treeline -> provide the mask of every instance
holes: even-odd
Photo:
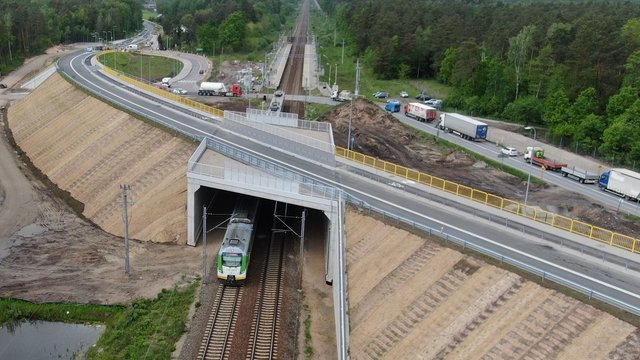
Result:
[[[238,51],[249,53],[258,50],[263,50],[269,47],[278,36],[286,22],[291,19],[300,2],[293,0],[225,0],[201,1],[175,0],[157,0],[158,13],[162,15],[154,20],[162,25],[166,35],[170,38],[169,47],[192,51],[197,48],[203,49],[206,54],[217,54]]]
[[[323,9],[336,17],[338,27],[350,36],[350,41],[365,64],[374,69],[376,76],[383,79],[435,78],[453,88],[453,92],[447,100],[447,107],[463,109],[470,114],[508,119],[527,125],[545,126],[551,140],[583,152],[597,153],[618,164],[634,165],[640,158],[640,102],[637,97],[640,84],[640,7],[637,2],[609,2],[605,1],[575,2],[514,2],[382,0],[320,0]]]
[[[18,61],[27,56],[39,53],[44,49],[55,44],[88,41],[94,41],[100,38],[123,38],[125,34],[141,28],[142,14],[142,3],[138,0],[1,0],[0,5],[0,69]]]

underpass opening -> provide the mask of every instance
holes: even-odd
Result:
[[[325,211],[279,201],[275,199],[259,198],[259,208],[256,223],[257,228],[253,245],[255,250],[260,250],[263,246],[262,242],[268,241],[273,233],[285,233],[285,240],[295,247],[295,256],[293,268],[297,269],[300,277],[296,281],[300,284],[302,271],[306,264],[310,264],[309,271],[314,271],[309,276],[320,281],[326,278],[329,265],[329,245],[331,222]],[[194,194],[194,221],[196,225],[197,232],[196,244],[204,245],[205,240],[202,229],[204,223],[203,213],[205,206],[207,211],[206,222],[206,260],[206,273],[215,278],[217,255],[224,238],[228,223],[234,211],[234,206],[240,197],[258,198],[242,193],[202,186]]]

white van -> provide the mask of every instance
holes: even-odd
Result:
[[[168,83],[172,80],[171,79],[170,77],[166,77],[162,79],[162,84],[169,85],[171,85]]]

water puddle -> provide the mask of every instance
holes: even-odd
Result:
[[[6,326],[0,327],[0,359],[28,359],[32,360],[65,359],[73,359],[82,358],[84,353],[95,344],[106,328],[101,325],[94,326],[90,325],[72,324],[38,321],[40,322],[25,322],[19,323],[14,326]]]

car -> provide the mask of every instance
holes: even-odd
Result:
[[[278,90],[274,92],[274,96],[279,97],[283,96],[284,94],[285,93],[281,90]]]
[[[401,91],[400,94],[400,95],[402,98],[406,98],[410,95],[405,91]]]
[[[199,69],[199,74],[204,74],[204,70],[202,68],[200,71]]]
[[[0,87],[1,89],[5,89],[6,87],[6,85],[5,84],[1,84],[0,82]]]
[[[388,97],[389,96],[388,92],[384,91],[379,91],[375,93],[372,95],[376,98],[378,98],[383,99]]]
[[[501,154],[508,156],[518,156],[518,152],[516,148],[512,147],[503,147],[501,150]]]
[[[270,109],[272,111],[278,111],[279,107],[278,103],[274,102],[272,104],[271,102]]]
[[[182,95],[186,95],[187,93],[188,92],[184,89],[180,88],[174,88],[172,91],[173,94]]]
[[[418,100],[423,101],[423,102],[431,99],[431,97],[429,96],[424,92],[421,93],[416,96],[417,101]]]
[[[441,110],[443,106],[443,101],[438,99],[429,99],[424,102],[425,104],[433,107],[439,110]]]

